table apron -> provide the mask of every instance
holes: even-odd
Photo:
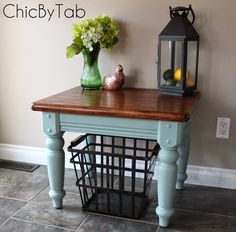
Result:
[[[49,136],[60,135],[61,132],[91,133],[97,134],[118,136],[157,140],[160,144],[167,147],[171,147],[180,140],[182,136],[180,136],[182,129],[188,122],[184,123],[178,122],[173,122],[153,120],[139,119],[134,119],[111,117],[107,117],[86,115],[68,114],[49,112],[43,112],[43,129],[45,133]]]
[[[81,115],[61,114],[59,115],[60,125],[60,131],[73,132],[86,133],[90,133],[119,136],[130,137],[140,138],[153,139],[157,140],[158,121],[151,120],[133,119],[120,118],[95,116]]]

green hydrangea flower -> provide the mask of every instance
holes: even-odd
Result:
[[[105,48],[111,50],[115,44],[119,41],[118,37],[119,31],[120,33],[119,25],[113,20],[108,16],[98,16],[97,18],[91,19],[84,19],[77,23],[73,25],[73,43],[67,47],[67,51],[66,54],[68,59],[80,53],[82,49],[86,49],[91,52],[94,48],[98,46],[101,48]]]

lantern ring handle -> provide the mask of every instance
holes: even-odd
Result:
[[[169,6],[170,13],[170,17],[171,19],[176,16],[182,16],[187,18],[190,10],[191,14],[192,14],[192,21],[189,23],[193,24],[195,20],[195,14],[192,8],[191,4],[190,3],[188,8],[186,7],[181,7],[183,6],[172,8],[173,7]],[[180,13],[181,11],[181,15]]]
[[[189,4],[189,9],[191,12],[193,18],[192,19],[191,25],[192,24],[193,24],[195,20],[195,14],[192,8],[191,4]]]

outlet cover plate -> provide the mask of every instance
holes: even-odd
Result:
[[[231,118],[228,118],[218,117],[217,120],[216,137],[217,138],[219,138],[228,139],[229,137],[230,126]]]

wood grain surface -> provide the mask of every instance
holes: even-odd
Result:
[[[32,110],[46,112],[55,112],[73,114],[91,115],[115,117],[158,120],[175,121],[183,122],[188,120],[191,116],[195,108],[200,96],[198,92],[191,96],[184,97],[161,95],[159,91],[155,89],[148,89],[126,88],[117,91],[101,90],[84,90],[80,87],[76,87],[71,89],[40,100],[32,103]]]

